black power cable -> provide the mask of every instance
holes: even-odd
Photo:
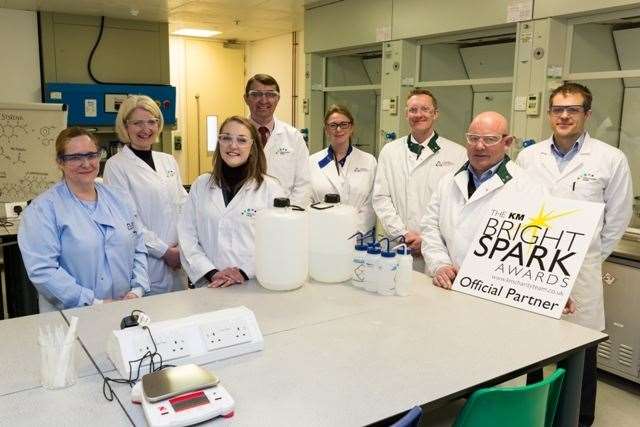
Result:
[[[88,59],[87,68],[90,78],[95,82],[99,84],[112,84],[107,82],[103,82],[97,79],[94,75],[92,71],[92,63],[93,57],[97,48],[101,41],[104,29],[104,25],[105,17],[101,16],[100,26],[99,33],[97,39],[92,48]]]
[[[141,371],[145,360],[149,359],[149,368],[148,373],[155,372],[170,367],[175,367],[175,365],[165,364],[164,365],[162,355],[157,350],[157,345],[151,331],[147,326],[143,326],[142,328],[147,331],[152,342],[153,346],[153,353],[149,350],[140,358],[128,362],[129,366],[129,376],[127,379],[123,378],[112,378],[104,376],[103,387],[103,395],[107,401],[114,401],[114,392],[110,383],[127,384],[132,388],[140,378]],[[134,366],[137,362],[137,365],[135,377],[133,376]],[[133,310],[132,315],[136,312],[142,312],[139,310]]]
[[[87,70],[90,77],[94,82],[98,84],[111,85],[121,85],[126,84],[119,82],[107,82],[97,79],[93,73],[92,68],[92,64],[94,55],[101,41],[104,32],[105,20],[105,16],[101,16],[99,31],[98,36],[91,50],[87,63]],[[168,86],[168,84],[142,83],[135,83],[136,85],[141,86]]]

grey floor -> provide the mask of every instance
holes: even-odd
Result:
[[[596,418],[594,426],[601,427],[611,427],[615,426],[619,427],[636,426],[640,425],[640,384],[627,380],[605,372],[599,371],[599,376],[596,406]]]
[[[640,384],[622,378],[599,370],[599,375],[596,406],[596,417],[593,427],[635,427],[640,425]],[[458,412],[464,404],[464,400],[460,400],[430,413],[425,413],[419,426],[432,427],[438,427],[451,426]],[[504,384],[510,386],[525,385],[525,377],[521,377]],[[545,369],[545,377],[553,368]]]

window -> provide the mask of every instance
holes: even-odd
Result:
[[[483,111],[493,110],[499,112],[510,119],[515,49],[515,26],[478,36],[468,37],[461,36],[425,41],[419,46],[419,81],[415,86],[430,89],[438,100],[440,113],[439,120],[435,127],[442,136],[464,145],[464,134],[473,116]]]
[[[637,196],[640,186],[640,123],[637,118],[640,113],[640,54],[637,47],[640,43],[640,17],[637,13],[620,12],[593,17],[575,19],[569,22],[566,56],[565,62],[569,71],[565,79],[583,84],[591,90],[594,99],[591,118],[587,125],[587,129],[590,135],[620,149],[627,157],[631,169],[634,191]],[[634,200],[634,215],[630,223],[631,227],[640,228],[640,200]]]

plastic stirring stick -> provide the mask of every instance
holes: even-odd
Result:
[[[71,354],[69,353],[74,350],[72,344],[76,336],[77,329],[78,317],[74,316],[71,319],[70,326],[64,339],[58,342],[62,349],[58,363],[54,384],[56,387],[60,387],[64,386],[65,381],[69,367],[68,365]]]

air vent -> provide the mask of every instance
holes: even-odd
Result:
[[[632,347],[622,344],[618,348],[618,362],[623,365],[631,367],[633,363],[634,356],[634,352]]]
[[[605,341],[607,342],[603,342],[598,345],[598,356],[603,358],[610,359],[611,357],[611,345],[610,340]]]

